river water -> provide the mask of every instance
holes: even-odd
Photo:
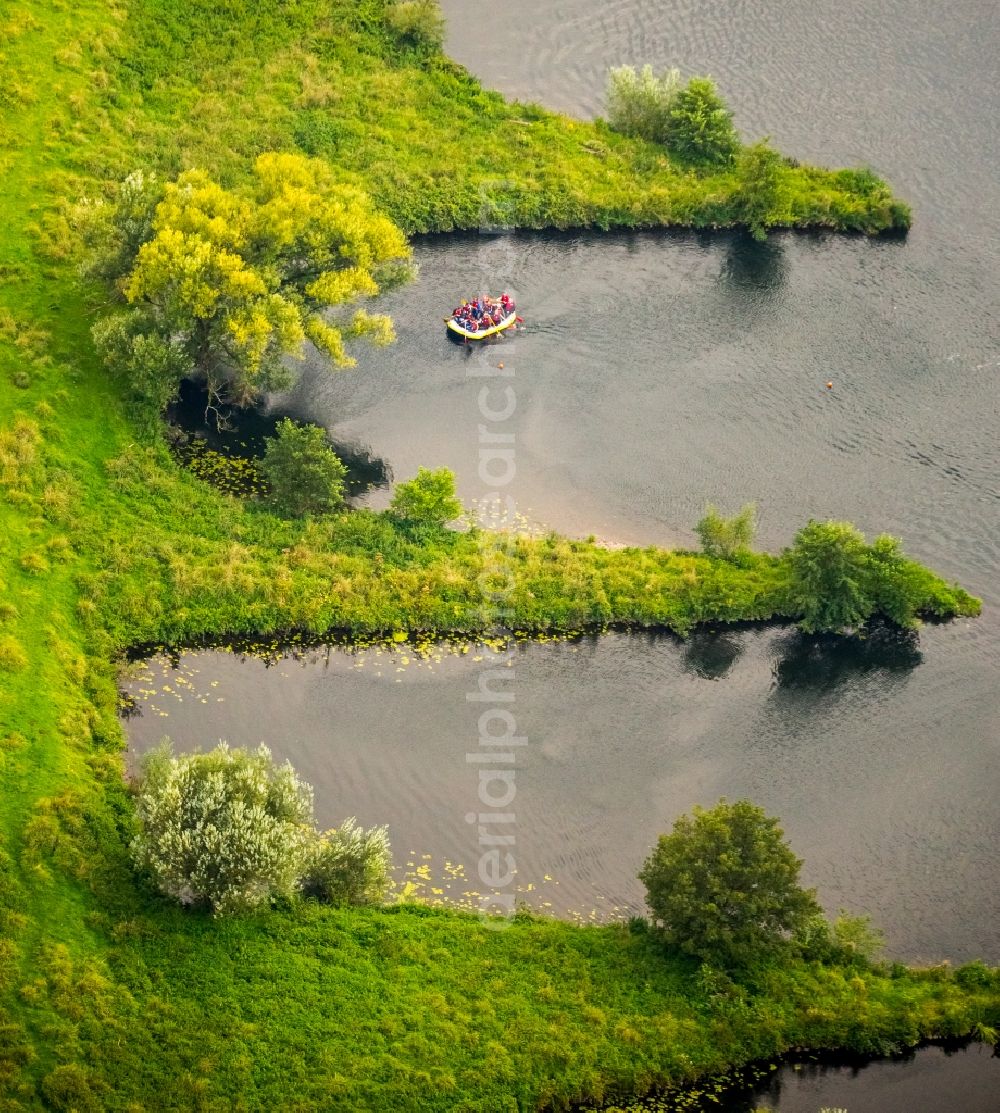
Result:
[[[985,598],[981,619],[921,630],[919,640],[836,647],[775,629],[703,633],[690,640],[626,634],[517,648],[512,658],[518,727],[530,740],[518,755],[517,858],[522,899],[582,919],[627,913],[642,903],[635,872],[653,839],[691,805],[747,795],[779,817],[825,907],[870,913],[885,930],[890,954],[908,960],[1000,960],[1000,687],[997,682],[1000,551],[997,378],[1000,371],[1000,157],[996,63],[1000,9],[984,0],[788,4],[573,0],[541,5],[508,0],[488,36],[461,31],[469,6],[448,0],[449,52],[501,91],[586,116],[599,111],[606,67],[647,61],[715,75],[748,139],[769,133],[782,151],[825,164],[869,164],[914,205],[915,227],[903,242],[782,233],[761,246],[732,233],[432,237],[417,244],[421,281],[387,298],[400,339],[391,350],[362,354],[357,371],[330,377],[312,366],[278,407],[326,425],[337,441],[379,459],[399,479],[423,465],[453,467],[469,504],[488,493],[477,473],[480,371],[494,359],[513,372],[517,476],[509,491],[531,523],[615,543],[686,543],[705,502],[759,502],[762,546],[781,547],[808,517],[837,517],[903,536],[908,551]],[[320,821],[389,822],[402,874],[433,899],[473,899],[475,770],[465,759],[475,740],[477,708],[465,699],[491,652],[477,647],[424,660],[405,649],[316,652],[270,664],[228,653],[184,655],[178,667],[158,660],[132,686],[142,712],[128,727],[137,750],[170,733],[179,746],[267,742],[315,784]],[[472,289],[514,290],[526,327],[479,358],[446,341],[439,317]],[[850,1109],[945,1109],[947,1104],[855,1104]],[[978,1111],[999,1107],[981,1086],[981,1101],[949,1106]],[[781,1110],[813,1109],[782,1093]]]
[[[516,434],[517,477],[509,490],[531,522],[616,543],[684,543],[708,499],[731,509],[756,498],[764,547],[782,547],[809,516],[848,518],[867,531],[900,534],[911,553],[985,598],[981,619],[922,631],[918,647],[879,661],[754,633],[706,640],[704,651],[616,636],[575,654],[531,649],[518,670],[518,705],[534,731],[525,783],[540,783],[547,752],[571,750],[580,781],[565,802],[594,833],[616,831],[599,884],[618,903],[635,898],[634,864],[663,824],[691,803],[747,793],[781,816],[826,904],[870,911],[885,928],[892,952],[911,959],[1000,957],[1000,874],[994,847],[1000,832],[1000,620],[1000,477],[997,382],[1000,370],[1000,154],[995,56],[1000,7],[978,0],[943,6],[916,2],[783,4],[577,0],[540,5],[511,0],[488,38],[462,32],[468,6],[446,0],[451,54],[503,92],[587,116],[599,111],[606,67],[626,61],[714,74],[748,139],[768,132],[783,151],[826,164],[870,164],[914,205],[914,229],[904,241],[781,233],[760,246],[740,235],[658,234],[440,237],[418,245],[421,281],[388,299],[400,336],[394,349],[364,354],[355,373],[329,376],[313,367],[281,404],[328,426],[337,440],[381,456],[399,479],[426,465],[453,467],[469,503],[487,493],[476,468],[482,362],[505,361],[518,408],[503,428]],[[448,342],[436,319],[466,292],[514,289],[527,329],[482,359]],[[411,727],[434,738],[459,730],[462,683],[455,679]],[[546,837],[525,824],[523,853]],[[717,661],[707,672],[689,664],[700,653]]]

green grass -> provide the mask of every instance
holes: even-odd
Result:
[[[488,93],[452,63],[397,55],[383,29],[379,0],[243,4],[40,0],[8,7],[0,18],[0,898],[0,1109],[53,1108],[533,1108],[684,1080],[793,1045],[884,1049],[999,1022],[1000,990],[991,974],[978,987],[946,973],[879,973],[797,965],[771,972],[744,996],[709,991],[689,963],[661,953],[643,933],[524,920],[499,933],[458,912],[293,909],[222,926],[165,906],[137,885],[125,858],[132,811],[122,783],[114,658],[129,643],[291,629],[470,631],[481,625],[474,583],[483,560],[477,535],[410,534],[372,513],[293,524],[219,493],[178,467],[164,447],[130,422],[114,386],[95,362],[88,330],[106,295],[76,279],[71,205],[141,165],[167,174],[196,163],[233,182],[261,150],[296,147],[335,161],[344,176],[367,187],[409,231],[478,226],[488,214],[526,226],[720,224],[733,220],[732,175],[699,176],[652,147]],[[654,549],[613,551],[554,537],[515,545],[517,626],[527,630],[624,621],[685,629],[698,620],[785,615],[788,571],[782,559],[760,556],[741,568]],[[908,219],[884,185],[862,174],[787,167],[789,206],[778,222],[879,231]],[[972,613],[977,601],[924,572],[927,610]]]

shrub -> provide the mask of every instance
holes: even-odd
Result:
[[[710,78],[696,77],[677,93],[669,109],[669,145],[677,154],[693,162],[723,164],[731,161],[739,146],[738,138],[732,122],[732,116]]]
[[[867,969],[876,961],[884,945],[884,937],[880,930],[873,926],[868,916],[851,916],[843,912],[831,923],[818,912],[795,931],[795,942],[806,960],[852,965]]]
[[[97,322],[91,331],[97,353],[106,367],[122,380],[127,387],[131,401],[157,420],[167,405],[176,398],[182,380],[191,369],[190,363],[177,337],[160,335],[144,317],[133,314],[113,314]]]
[[[209,753],[174,756],[168,741],[145,756],[137,792],[137,814],[141,829],[131,845],[136,865],[149,872],[160,891],[184,904],[208,907],[217,915],[249,910],[295,893],[312,832],[312,788],[299,780],[289,763],[277,767],[265,745],[254,751],[231,749],[223,742]]]
[[[391,512],[399,519],[414,524],[442,527],[448,522],[460,517],[464,509],[455,492],[455,475],[451,470],[444,468],[433,470],[419,468],[417,474],[413,479],[397,484],[390,507]]]
[[[846,958],[853,958],[867,965],[877,961],[883,949],[885,941],[882,931],[873,924],[868,916],[853,916],[842,911],[832,923],[832,937],[841,955]]]
[[[754,238],[758,240],[765,240],[768,226],[775,222],[776,215],[783,202],[783,184],[784,178],[781,156],[769,146],[765,139],[741,151],[737,161],[737,165],[740,181],[736,196],[740,218],[747,224]]]
[[[776,821],[747,800],[730,804],[723,800],[711,810],[695,808],[692,815],[679,817],[670,835],[662,835],[638,876],[646,886],[647,901],[668,943],[709,962],[729,967],[743,965],[778,950],[794,932],[804,927],[819,911],[813,892],[799,887],[800,862],[790,850]]]
[[[869,586],[869,550],[863,535],[851,523],[832,521],[821,523],[811,519],[797,534],[788,555],[792,575],[791,594],[794,606],[801,614],[800,627],[807,632],[840,632],[848,628],[861,626],[873,613],[874,605]]]
[[[903,627],[913,627],[916,623],[918,610],[926,603],[927,593],[923,589],[927,578],[924,570],[902,555],[900,540],[884,533],[875,539],[868,551],[868,566],[870,590],[873,596],[873,605],[889,619]]]
[[[738,513],[730,518],[723,517],[716,506],[710,503],[706,506],[704,515],[695,528],[706,555],[730,560],[736,555],[749,549],[756,535],[756,504],[752,502],[744,505]]]
[[[677,69],[666,70],[658,78],[649,64],[637,72],[631,65],[612,68],[609,73],[607,86],[608,124],[614,130],[623,134],[665,144],[669,141],[670,111],[680,87],[680,73]]]
[[[0,638],[0,671],[12,672],[22,670],[27,664],[27,657],[21,645],[17,639],[9,635],[5,635]]]
[[[82,1067],[74,1063],[59,1065],[43,1078],[41,1085],[41,1092],[49,1108],[70,1113],[97,1113],[104,1106],[95,1092],[91,1074]]]
[[[269,485],[273,502],[282,513],[294,516],[326,513],[342,508],[344,501],[344,485],[347,469],[328,445],[324,431],[315,425],[298,425],[287,418],[278,423],[276,437],[267,439],[264,456],[260,468]]]
[[[975,960],[958,967],[955,971],[954,975],[956,983],[964,989],[968,991],[987,989],[1000,984],[1000,970],[991,968],[986,965],[980,960]]]
[[[386,22],[393,36],[400,45],[427,54],[439,53],[443,47],[445,35],[445,20],[437,0],[398,0],[386,8]]]
[[[387,826],[366,830],[357,826],[352,816],[338,828],[327,832],[318,838],[312,850],[302,881],[302,888],[306,895],[330,904],[353,905],[380,903],[390,883],[392,861]]]

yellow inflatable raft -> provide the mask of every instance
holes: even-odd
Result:
[[[470,331],[453,318],[447,319],[447,329],[455,336],[464,340],[476,341],[486,339],[501,333],[515,324],[517,320],[516,312],[512,312],[498,324],[488,328],[475,331]]]

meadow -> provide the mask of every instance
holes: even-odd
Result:
[[[479,227],[485,219],[531,227],[722,226],[739,219],[733,171],[708,174],[673,162],[658,147],[492,95],[448,59],[401,48],[386,29],[383,0],[274,2],[29,2],[8,6],[0,29],[0,503],[0,1109],[438,1108],[480,1110],[551,1108],[683,1082],[798,1045],[884,1051],[930,1037],[983,1033],[1000,1024],[1000,981],[984,968],[912,970],[799,962],[737,987],[658,947],[639,925],[589,928],[522,917],[501,932],[466,914],[413,907],[351,911],[298,906],[223,924],[167,906],[135,878],[125,853],[134,818],[123,778],[116,674],[123,651],[137,642],[173,643],[226,634],[340,630],[353,634],[475,631],[482,552],[477,534],[410,532],[370,512],[295,523],[221,493],[178,466],[155,429],[137,424],[94,355],[89,327],[107,304],[107,291],[79,278],[75,207],[139,167],[170,177],[186,166],[208,166],[221,181],[238,182],[261,151],[293,149],[330,160],[344,179],[361,185],[409,232]],[[517,578],[515,626],[526,631],[630,623],[686,630],[699,621],[792,617],[783,558],[758,555],[741,567],[695,554],[645,549],[612,550],[553,536],[518,539],[510,552]],[[873,174],[786,165],[779,223],[875,233],[907,226],[909,212]],[[975,599],[918,569],[929,613],[975,613]]]

